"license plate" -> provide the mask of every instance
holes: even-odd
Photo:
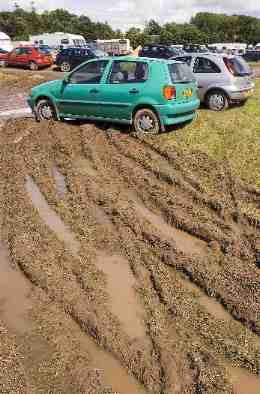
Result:
[[[183,92],[183,96],[186,97],[192,97],[193,93],[192,89],[185,89]]]

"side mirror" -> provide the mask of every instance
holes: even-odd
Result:
[[[65,74],[63,81],[64,84],[68,84],[69,82],[69,74]]]

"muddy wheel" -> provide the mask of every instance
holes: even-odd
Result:
[[[69,62],[64,62],[66,61],[62,62],[60,68],[62,72],[69,72],[71,70],[71,66]]]
[[[0,67],[7,67],[7,61],[2,60],[1,62],[0,60]]]
[[[50,121],[51,120],[57,120],[57,117],[55,109],[52,103],[47,99],[42,99],[37,102],[35,109],[36,116],[38,121],[46,120]]]
[[[150,109],[146,108],[142,108],[137,111],[134,116],[133,122],[135,131],[138,133],[153,134],[157,134],[159,133],[161,129],[160,122],[156,113]]]
[[[211,110],[216,111],[222,111],[228,108],[229,104],[228,99],[226,95],[223,91],[219,90],[215,90],[211,92],[210,91],[207,95],[206,102],[207,107]]]
[[[35,71],[38,70],[38,64],[36,62],[32,61],[29,63],[29,68],[31,71]]]

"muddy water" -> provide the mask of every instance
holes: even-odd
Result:
[[[181,230],[175,228],[169,225],[164,221],[162,217],[154,213],[148,209],[142,204],[139,201],[135,206],[135,208],[139,214],[143,216],[147,220],[155,227],[158,229],[163,236],[169,239],[173,239],[175,242],[177,247],[183,252],[187,254],[194,255],[192,254],[201,255],[207,255],[207,247],[206,243],[200,240]]]
[[[255,376],[252,374],[241,368],[228,368],[229,374],[230,372],[231,379],[232,385],[233,383],[234,394],[260,394],[260,377]]]
[[[121,256],[108,256],[104,254],[99,254],[96,263],[97,267],[107,275],[107,289],[111,299],[111,310],[119,319],[123,325],[124,328],[130,337],[135,338],[145,337],[145,330],[144,325],[142,322],[142,309],[134,289],[135,281],[134,277],[129,267],[129,264],[127,260]]]
[[[116,359],[113,358],[113,356],[103,350],[96,345],[89,337],[85,336],[82,344],[86,349],[86,351],[90,354],[93,368],[100,370],[103,382],[105,386],[112,387],[113,391],[111,392],[114,394],[145,394],[146,392],[144,388],[137,381],[133,376],[127,373],[127,372]]]
[[[0,239],[0,316],[3,321],[10,330],[16,333],[23,334],[30,328],[30,323],[27,315],[30,308],[31,310],[32,305],[29,298],[31,287],[19,269],[14,269],[11,265],[7,247]]]
[[[59,198],[62,199],[64,198],[67,191],[66,185],[65,178],[61,173],[58,168],[57,166],[53,166],[52,171],[52,175],[54,179],[56,186],[57,193]]]
[[[38,211],[43,221],[49,226],[51,230],[55,232],[57,236],[60,241],[64,242],[68,249],[76,256],[80,248],[80,243],[75,237],[67,226],[63,222],[57,214],[51,209],[38,187],[32,179],[31,177],[27,177],[26,184],[26,189],[29,195],[34,206]]]

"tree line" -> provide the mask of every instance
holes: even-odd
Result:
[[[120,38],[124,37],[129,38],[133,47],[148,44],[155,41],[164,44],[208,44],[218,42],[242,42],[250,44],[255,44],[260,42],[260,18],[241,15],[235,15],[229,16],[224,14],[208,13],[198,13],[191,19],[189,23],[179,24],[172,22],[161,25],[154,20],[148,21],[143,29],[133,27],[124,33],[119,30],[114,30],[108,23],[94,22],[86,15],[76,15],[64,9],[58,9],[41,13],[37,12],[32,3],[31,11],[27,11],[23,9],[16,3],[13,11],[4,11],[0,12],[0,30],[6,33],[14,40],[28,40],[30,34],[38,34],[46,32],[50,33],[60,31],[78,34],[82,34],[86,40]]]

